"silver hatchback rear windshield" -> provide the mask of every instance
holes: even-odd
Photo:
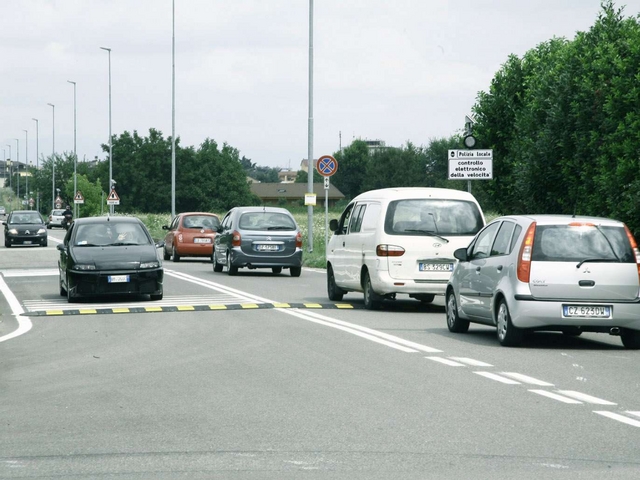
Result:
[[[635,257],[625,230],[622,226],[570,225],[537,225],[535,235],[532,256],[532,261],[563,262],[579,262],[587,259],[619,262],[624,263],[635,263]]]

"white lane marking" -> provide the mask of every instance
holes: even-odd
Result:
[[[328,326],[346,331],[356,334],[355,331],[361,332],[366,335],[358,335],[368,339],[373,336],[387,340],[395,345],[393,348],[403,345],[401,350],[413,353],[417,351],[423,351],[433,353],[438,353],[442,351],[433,348],[412,342],[365,327],[347,322],[342,321],[312,312],[308,311],[295,311],[287,309],[282,309],[281,312]],[[207,287],[216,290],[244,296],[248,299],[258,302],[267,303],[279,303],[272,300],[254,295],[206,280],[203,280],[181,272],[171,271],[165,271],[165,274]]]
[[[58,269],[57,268],[53,269],[31,269],[33,270],[25,269],[18,269],[14,270],[10,269],[0,270],[0,274],[5,278],[14,277],[23,277],[46,276],[51,276],[58,275]]]
[[[465,357],[449,357],[450,359],[464,363],[468,365],[482,367],[493,367],[493,365],[485,362]]]
[[[640,417],[640,411],[626,411],[625,413],[635,416]]]
[[[525,375],[513,372],[500,372],[501,375],[504,375],[524,383],[541,386],[554,386],[553,384],[548,382],[544,381]]]
[[[594,413],[598,414],[623,423],[636,427],[640,427],[640,421],[633,419],[627,417],[620,414],[615,413],[607,411],[594,411]]]
[[[438,357],[424,357],[427,359],[444,364],[449,366],[458,367],[465,367],[466,365],[446,358]]]
[[[569,404],[583,404],[579,401],[571,398],[566,397],[544,390],[540,390],[530,389],[529,391],[558,401]]]
[[[569,397],[574,398],[583,402],[601,405],[618,405],[612,402],[595,397],[580,392],[568,390],[558,390],[557,393]]]
[[[403,339],[399,337],[381,332],[367,327],[364,327],[328,317],[311,311],[305,311],[305,314],[317,318],[337,324],[345,326],[386,339],[393,342],[398,343],[417,350],[429,353],[441,353],[441,350]]]
[[[521,383],[520,382],[489,372],[484,372],[481,371],[477,372],[472,372],[474,373],[481,376],[500,382],[506,384],[514,385],[518,385]]]
[[[304,314],[307,313],[296,309],[291,310],[283,309],[282,312],[298,317],[304,320],[338,329],[386,346],[408,353],[416,353],[418,351],[401,345],[384,340],[375,336],[360,332],[354,329],[334,324],[330,322],[312,318]]]
[[[20,303],[1,276],[0,277],[0,290],[5,297],[18,323],[18,328],[11,333],[0,337],[0,343],[27,333],[33,327],[30,318],[22,316],[24,312]]]

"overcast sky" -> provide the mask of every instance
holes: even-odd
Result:
[[[409,142],[425,146],[431,138],[447,137],[461,130],[479,91],[486,91],[494,74],[512,53],[519,56],[552,36],[573,38],[576,32],[588,30],[600,11],[600,0],[314,0],[314,157],[333,153],[356,138],[382,140],[392,147]],[[4,157],[16,156],[16,137],[19,141],[20,160],[24,162],[28,135],[28,159],[36,163],[36,117],[39,121],[39,152],[50,156],[54,127],[52,102],[55,106],[55,151],[74,151],[74,108],[72,80],[77,84],[77,152],[80,159],[106,158],[100,144],[109,142],[109,54],[99,47],[111,47],[112,133],[136,132],[145,137],[151,127],[160,130],[167,139],[171,134],[172,0],[0,0],[0,99],[0,138]],[[175,0],[176,134],[183,146],[199,146],[206,137],[230,144],[258,165],[297,169],[308,151],[309,0]],[[627,17],[640,13],[640,0],[620,0]]]

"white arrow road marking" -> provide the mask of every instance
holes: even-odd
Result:
[[[14,331],[4,336],[0,337],[0,342],[3,342],[21,335],[28,332],[32,327],[32,321],[27,317],[21,316],[24,312],[20,303],[8,286],[2,277],[0,277],[0,290],[5,297],[18,323],[18,328]]]

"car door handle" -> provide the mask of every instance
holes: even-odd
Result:
[[[500,272],[502,271],[503,267],[504,266],[500,265],[498,266],[497,267],[497,271]]]
[[[342,243],[342,247],[345,247],[345,243],[344,240]]]
[[[476,267],[476,272],[480,272],[481,271],[481,267],[477,266],[479,267]]]

